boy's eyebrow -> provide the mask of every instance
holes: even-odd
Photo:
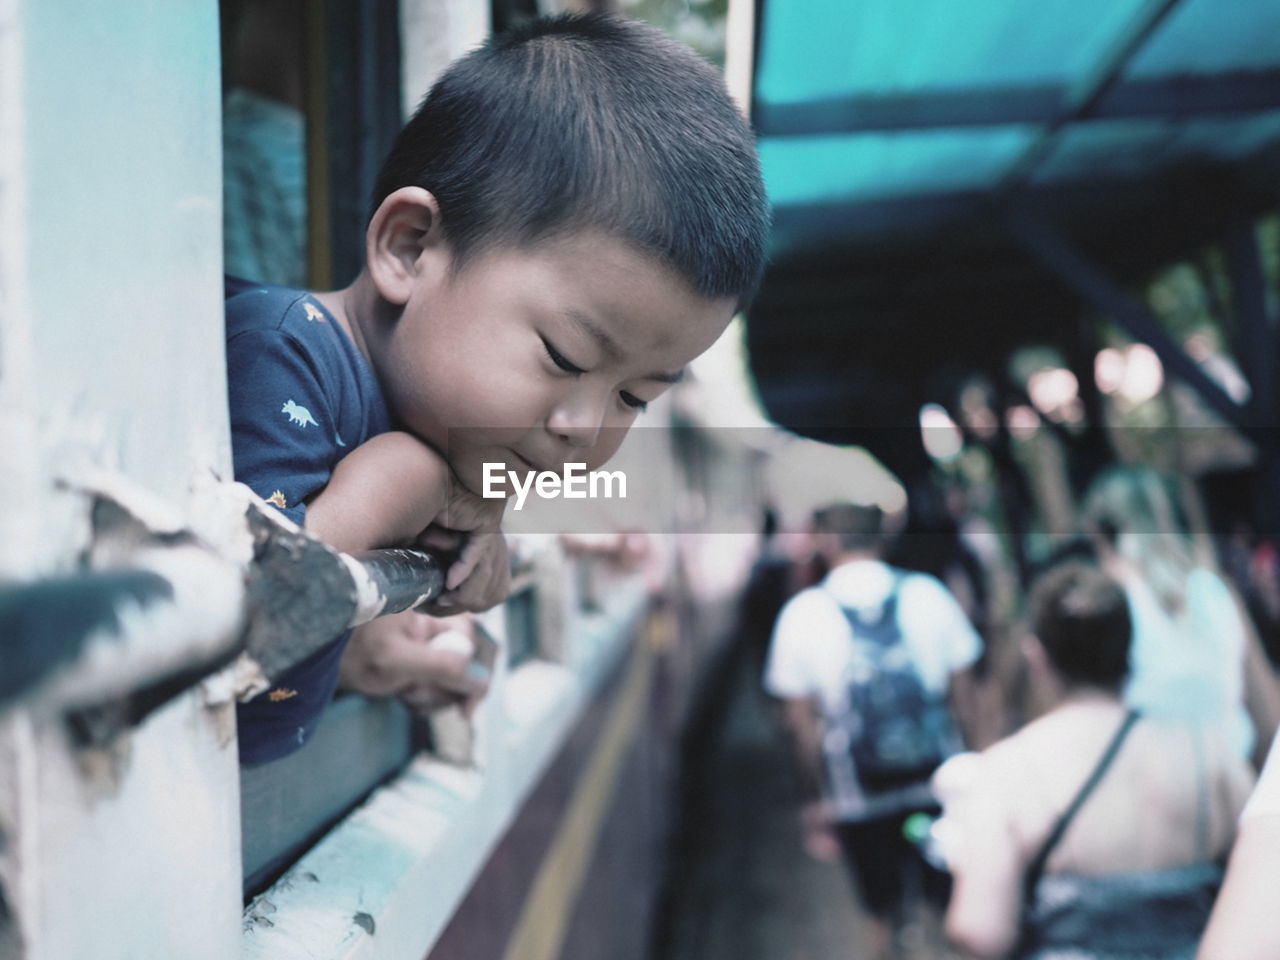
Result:
[[[597,342],[601,348],[615,363],[622,359],[622,352],[609,332],[590,317],[576,310],[570,309],[566,311],[566,315],[577,324]]]
[[[616,363],[623,359],[622,351],[608,331],[590,317],[576,310],[568,309],[565,314],[577,324],[600,345],[601,349]],[[641,378],[671,384],[680,383],[684,376],[684,369],[672,373],[658,372],[648,374]]]

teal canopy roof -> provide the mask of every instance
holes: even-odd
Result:
[[[869,384],[914,383],[907,406],[929,399],[926,378],[940,365],[988,364],[1026,340],[1052,338],[1065,315],[1078,315],[1078,297],[1028,252],[1009,225],[1009,215],[1028,216],[1052,228],[1117,282],[1129,282],[1216,237],[1228,224],[1280,206],[1280,2],[1266,0],[759,0],[752,112],[775,219],[772,266],[751,321],[753,354],[765,399],[775,412],[798,403],[789,418],[811,416],[834,396],[858,400],[853,373]]]

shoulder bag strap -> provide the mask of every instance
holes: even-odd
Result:
[[[1024,876],[1024,910],[1030,907],[1034,897],[1035,890],[1050,855],[1059,843],[1068,827],[1084,803],[1096,788],[1115,758],[1132,727],[1139,717],[1139,711],[1129,710],[1091,774],[1062,815],[1031,861]]]

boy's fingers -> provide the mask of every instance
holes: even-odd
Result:
[[[454,595],[458,604],[463,607],[474,610],[487,609],[503,601],[507,592],[502,579],[501,570],[495,569],[492,561],[486,558],[480,561],[469,577],[458,586]]]
[[[449,553],[456,552],[464,543],[467,537],[466,533],[449,529],[433,524],[419,535],[416,542],[419,547]]]
[[[458,556],[447,569],[443,592],[434,602],[420,606],[419,611],[441,617],[448,616],[465,610],[472,611],[486,610],[503,601],[509,591],[510,575],[506,542],[501,533],[470,534]]]
[[[481,498],[467,491],[456,483],[452,489],[446,505],[437,522],[451,529],[467,531],[490,530],[498,530],[505,509],[506,501],[500,498]]]
[[[458,558],[448,569],[445,582],[445,591],[455,591],[471,574],[480,559],[480,549],[473,537],[464,546]]]
[[[455,590],[470,577],[474,582],[469,592],[473,596],[483,599],[495,585],[495,576],[501,571],[497,568],[506,566],[506,541],[500,533],[488,534],[473,534],[463,547],[458,559],[450,569],[446,581],[446,590]]]

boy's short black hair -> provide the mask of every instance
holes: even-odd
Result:
[[[1128,673],[1132,626],[1127,600],[1122,588],[1111,576],[1095,566],[1079,561],[1068,561],[1048,571],[1036,584],[1031,598],[1031,618],[1032,628],[1056,672],[1069,684],[1080,684],[1118,691]]]
[[[566,15],[537,20],[494,38],[449,66],[398,136],[375,186],[374,209],[397,188],[419,185],[439,201],[444,231],[459,266],[477,252],[503,245],[524,245],[579,229],[598,228],[624,239],[684,276],[706,298],[734,297],[744,306],[756,289],[764,267],[768,212],[754,139],[713,66],[651,26],[608,15]]]

